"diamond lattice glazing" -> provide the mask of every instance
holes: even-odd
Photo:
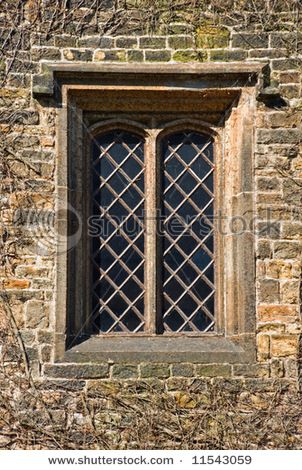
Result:
[[[163,240],[164,277],[163,282],[164,308],[163,317],[164,329],[168,332],[200,332],[211,331],[214,326],[214,298],[215,294],[214,277],[214,231],[213,222],[214,200],[214,177],[213,146],[211,140],[207,136],[192,132],[182,132],[168,136],[163,145],[164,171],[163,196],[164,227]]]

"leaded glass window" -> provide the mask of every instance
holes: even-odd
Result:
[[[181,132],[167,137],[163,144],[161,157],[164,161],[163,206],[164,223],[163,244],[163,267],[164,271],[163,284],[163,314],[164,330],[172,332],[190,332],[209,331],[214,325],[214,254],[213,242],[214,172],[212,143],[206,136],[192,132]]]
[[[214,185],[215,174],[213,140],[208,135],[188,129],[168,134],[164,137],[141,135],[121,129],[115,129],[99,134],[93,141],[91,170],[92,192],[91,213],[99,218],[100,233],[92,238],[91,251],[93,265],[92,288],[92,304],[95,332],[101,334],[160,334],[191,333],[196,334],[213,331],[215,324],[214,213],[215,190]],[[148,210],[156,206],[156,217]],[[158,280],[155,284],[148,279],[155,276]],[[150,298],[154,306],[155,312],[150,307]],[[154,245],[154,250],[144,248]]]
[[[122,332],[126,333],[142,331],[144,327],[144,225],[143,217],[144,201],[144,145],[141,138],[127,132],[117,130],[102,135],[94,142],[94,152],[92,165],[93,175],[93,215],[100,215],[100,235],[93,238],[93,296],[95,315],[95,323],[101,333],[115,333]]]

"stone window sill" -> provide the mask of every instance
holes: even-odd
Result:
[[[203,336],[196,337],[183,335],[171,337],[159,336],[120,337],[114,336],[108,337],[92,337],[66,351],[60,362],[84,363],[87,362],[103,362],[111,361],[116,363],[139,362],[163,362],[170,363],[181,362],[204,363],[238,363],[251,362],[255,360],[255,355],[254,338],[249,335],[229,339],[222,336],[214,335]]]

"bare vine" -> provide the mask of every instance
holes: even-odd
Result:
[[[28,92],[30,74],[38,71],[39,62],[32,59],[32,44],[52,44],[55,37],[63,34],[72,37],[123,35],[130,34],[172,34],[172,25],[186,25],[183,31],[195,35],[200,26],[218,27],[222,25],[237,31],[264,33],[273,31],[283,32],[281,45],[286,51],[286,57],[297,60],[300,68],[302,45],[301,18],[302,4],[300,0],[73,0],[1,0],[0,5],[0,78],[3,92],[0,97],[0,170],[1,176],[0,199],[1,214],[0,225],[0,266],[3,289],[0,298],[0,306],[7,321],[2,326],[2,354],[1,379],[4,385],[4,391],[0,399],[0,447],[7,448],[145,448],[210,448],[214,449],[251,448],[298,448],[301,429],[301,408],[299,395],[292,392],[289,398],[281,386],[274,392],[269,391],[272,403],[267,409],[267,394],[253,393],[249,388],[222,393],[218,383],[209,381],[207,392],[202,392],[197,381],[183,381],[183,392],[167,392],[160,381],[144,382],[140,385],[130,381],[123,386],[114,383],[95,392],[94,396],[74,383],[42,384],[32,369],[32,362],[39,368],[38,361],[31,359],[15,309],[15,300],[6,287],[6,283],[14,274],[22,255],[22,250],[30,241],[30,235],[16,219],[16,213],[20,217],[29,208],[40,208],[43,203],[35,201],[34,180],[43,176],[42,162],[33,162],[20,151],[25,145],[29,154],[37,148],[37,139],[28,129],[39,117],[31,109],[33,104]],[[46,204],[53,194],[51,170],[43,179],[49,183],[49,192],[45,194]],[[276,168],[282,176],[290,178],[301,188],[301,184],[290,172]],[[123,416],[125,420],[108,413],[107,402]],[[280,430],[276,433],[271,432],[273,425]],[[69,406],[73,417],[65,411]],[[51,387],[51,397],[47,386]],[[12,90],[17,93],[12,97]]]

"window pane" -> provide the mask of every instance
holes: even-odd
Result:
[[[163,179],[163,258],[164,262],[163,271],[163,323],[165,331],[178,332],[201,332],[214,330],[214,255],[213,251],[214,179],[213,144],[208,136],[189,131],[174,134],[167,137],[163,143],[164,174]]]
[[[100,135],[95,141],[93,145],[92,178],[93,182],[93,216],[99,231],[98,235],[93,237],[93,297],[94,325],[97,332],[106,333],[125,333],[142,331],[144,327],[144,232],[143,220],[144,200],[144,144],[142,139],[135,135],[119,130]]]

